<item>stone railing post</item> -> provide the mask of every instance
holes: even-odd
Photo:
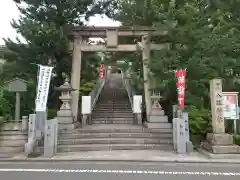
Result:
[[[183,118],[173,118],[173,140],[174,150],[178,153],[186,153],[187,149],[186,148],[186,143],[185,139],[186,141],[185,134],[185,122]]]
[[[28,135],[28,141],[25,145],[25,152],[28,154],[30,154],[34,152],[34,147],[35,149],[37,139],[36,136],[37,125],[36,122],[36,114],[30,114],[29,116],[29,120]]]
[[[92,99],[91,101],[92,97],[90,96],[82,96],[82,108],[81,106],[82,110],[81,108],[82,118],[82,123],[83,125],[90,124],[91,124],[91,120],[92,106]]]
[[[137,120],[136,124],[140,124],[138,125],[142,124],[142,96],[140,95],[134,95],[133,98],[133,112],[135,115]]]
[[[193,151],[193,145],[191,141],[190,140],[189,130],[188,113],[186,112],[181,111],[183,110],[178,109],[178,105],[173,105],[173,138],[174,150],[177,152],[185,153],[187,152],[189,153]],[[184,131],[182,133],[182,129],[183,127]],[[186,147],[183,147],[184,146]]]
[[[193,152],[193,145],[190,139],[189,124],[189,119],[188,114],[187,112],[183,112],[182,117],[184,119],[185,129],[185,136],[186,148],[186,152],[191,153],[189,152]]]
[[[44,156],[47,157],[53,157],[57,152],[58,133],[58,122],[56,117],[55,119],[47,120],[45,125],[45,129],[44,144]]]
[[[73,129],[79,126],[80,125],[80,121],[79,123],[76,118],[73,117],[73,114],[71,105],[72,95],[71,97],[71,92],[74,91],[74,90],[69,83],[69,81],[66,77],[64,84],[57,88],[56,89],[56,90],[61,91],[61,95],[59,98],[62,102],[62,104],[59,111],[57,113],[57,117],[59,125],[59,129]]]
[[[22,131],[27,131],[28,129],[28,116],[22,116]]]

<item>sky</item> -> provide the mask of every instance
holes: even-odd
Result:
[[[4,42],[2,38],[10,38],[13,40],[15,40],[17,36],[18,37],[22,40],[24,39],[18,34],[17,34],[15,30],[11,27],[10,23],[14,18],[15,20],[19,19],[20,14],[15,4],[12,0],[0,0],[0,24],[1,22],[0,31],[0,45],[4,45]],[[90,25],[99,26],[118,26],[121,24],[118,22],[114,21],[110,19],[105,16],[96,15],[95,17],[90,18],[90,21],[86,24]]]

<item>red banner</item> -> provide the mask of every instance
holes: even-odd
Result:
[[[184,100],[185,96],[186,80],[186,71],[181,69],[182,70],[176,70],[175,73],[177,79],[177,83],[176,86],[177,84],[178,96],[178,104],[180,109],[184,109]]]
[[[103,80],[104,76],[104,65],[102,64],[100,64],[100,79]]]

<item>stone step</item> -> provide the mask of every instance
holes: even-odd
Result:
[[[85,144],[83,145],[59,145],[57,149],[57,152],[70,152],[89,151],[102,151],[121,150],[169,150],[169,151],[173,150],[173,146],[169,144]]]
[[[148,128],[167,128],[172,129],[172,124],[170,123],[157,123],[145,122],[144,125]]]
[[[122,108],[116,107],[96,107],[95,106],[94,111],[96,110],[105,111],[109,111],[107,110],[112,111],[116,111],[119,112],[117,111],[122,112],[132,112],[132,108],[128,107],[130,108],[126,107],[120,107]]]
[[[8,140],[10,139],[6,140],[7,139],[3,140],[0,140],[0,147],[15,147],[24,146],[25,144],[26,142],[27,144],[27,138],[25,139],[20,139],[12,140],[14,139]]]
[[[119,108],[127,107],[131,107],[130,103],[129,105],[125,104],[127,105],[121,104],[113,104],[115,103],[104,104],[98,103],[100,104],[96,104],[96,107],[121,107]]]
[[[71,130],[77,128],[81,126],[80,122],[75,122],[73,123],[59,123],[58,125],[58,129],[62,130],[66,129],[67,130]]]
[[[129,113],[133,114],[133,111],[130,109],[94,109],[93,112],[97,112],[101,113],[105,112],[106,113],[110,112],[113,113]]]
[[[67,133],[71,134],[78,133],[115,133],[167,133],[172,134],[172,129],[166,128],[161,128],[157,129],[141,127],[133,128],[124,127],[127,126],[131,126],[129,125],[123,125],[103,124],[103,125],[91,125],[83,128],[79,128],[70,130],[65,129],[58,131],[61,133]],[[97,128],[96,126],[97,126],[99,127]]]
[[[112,118],[117,118],[115,117],[120,118],[133,118],[134,116],[133,114],[129,113],[114,113],[110,112],[108,113],[94,113],[92,114],[92,118],[109,118],[107,119]]]
[[[127,117],[109,117],[103,116],[101,117],[92,117],[92,120],[95,121],[95,120],[100,121],[105,120],[118,121],[118,120],[123,121],[132,121],[133,120],[133,116]]]
[[[123,95],[127,95],[128,94],[126,90],[116,89],[104,89],[101,91],[101,95],[110,95],[111,96],[116,94]]]
[[[100,94],[99,99],[100,100],[103,102],[112,102],[110,101],[115,102],[128,102],[129,104],[129,99],[128,95],[124,95],[120,94],[116,95],[116,96],[109,93],[108,93],[104,95],[102,94]]]
[[[133,120],[92,120],[92,123],[95,124],[133,124]]]
[[[102,111],[98,109],[94,109],[96,110],[93,110],[92,114],[97,113],[113,115],[113,114],[116,115],[121,115],[119,116],[126,114],[134,115],[133,114],[133,112],[129,110],[114,110],[110,109],[109,111],[105,110],[106,111]]]
[[[125,113],[133,113],[132,109],[128,108],[130,109],[111,109],[113,108],[109,109],[96,108],[92,111],[95,112],[110,112]]]
[[[162,138],[163,139],[151,138],[95,138],[97,139],[90,138],[84,139],[62,139],[58,141],[58,144],[61,145],[69,145],[86,144],[140,144],[172,144],[172,139]]]
[[[18,134],[15,135],[13,134],[9,135],[0,135],[0,142],[3,141],[12,141],[10,140],[16,141],[21,140],[19,141],[23,140],[27,140],[27,133],[26,135]]]
[[[130,105],[130,101],[128,100],[121,101],[117,100],[116,101],[112,100],[106,100],[102,101],[104,100],[100,101],[102,100],[100,99],[99,98],[97,104],[108,105],[108,104],[123,105]]]
[[[15,131],[2,131],[4,132],[0,132],[0,152],[1,156],[4,155],[8,155],[16,153],[19,153],[24,151],[24,146],[27,141],[27,132]]]
[[[117,93],[115,92],[120,92],[124,94],[127,93],[127,90],[123,88],[119,87],[120,88],[114,88],[107,85],[106,87],[102,89],[102,91],[103,93],[108,92],[112,94]]]
[[[6,146],[8,147],[0,146],[0,154],[1,154],[5,153],[4,154],[17,153],[24,152],[24,146],[14,147],[10,147]]]
[[[100,95],[102,97],[106,96],[106,98],[110,97],[118,95],[116,96],[119,97],[123,97],[128,98],[128,93],[126,91],[122,91],[117,89],[118,90],[110,91],[103,90]],[[118,92],[113,92],[116,91]]]
[[[131,111],[133,110],[129,107],[95,107],[94,110],[102,110],[107,111],[105,110],[114,111],[123,111],[124,113],[125,110],[129,112],[130,109]]]
[[[131,109],[131,106],[130,105],[126,106],[113,105],[109,104],[110,105],[99,105],[95,106],[96,109],[100,108],[105,109]]]
[[[107,90],[103,90],[101,93],[101,96],[104,96],[105,94],[106,98],[114,96],[120,97],[119,96],[123,97],[127,96],[126,97],[128,96],[127,92],[123,90],[116,89],[114,90],[109,90],[111,91]]]
[[[113,104],[113,103],[116,104],[130,104],[129,98],[127,97],[120,96],[118,97],[119,96],[113,97],[109,97],[110,96],[108,95],[105,96],[109,96],[107,97],[100,97],[98,98],[98,102],[96,103],[110,104],[108,103]]]
[[[100,94],[99,99],[102,101],[106,101],[104,102],[111,101],[115,101],[124,102],[129,101],[128,95],[122,94],[121,93],[117,95],[113,95],[110,93],[106,93],[104,94]]]
[[[138,133],[125,132],[121,133],[112,133],[100,132],[84,133],[70,132],[68,133],[59,133],[59,139],[77,139],[82,138],[80,139],[87,138],[172,138],[172,133],[146,133],[142,132]]]
[[[96,111],[106,111],[115,112],[124,113],[125,112],[129,113],[133,113],[132,108],[122,108],[108,107],[109,108],[105,107],[95,107],[93,111],[93,112]]]
[[[117,99],[118,98],[114,99],[116,98],[113,99],[110,99],[106,97],[102,96],[103,97],[99,96],[98,101],[99,102],[106,104],[111,103],[126,104],[130,104],[130,102],[127,96],[127,98],[122,97]]]
[[[99,99],[98,103],[101,104],[99,103],[104,104],[112,104],[127,105],[128,104],[129,106],[130,102],[129,99],[122,99],[124,98],[119,99],[113,98],[115,99],[107,99],[104,100],[102,99],[103,100]]]

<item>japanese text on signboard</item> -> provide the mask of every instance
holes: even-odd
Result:
[[[100,79],[103,80],[104,76],[104,68],[103,64],[100,64]]]
[[[51,77],[53,67],[45,66],[40,65],[39,68],[38,83],[36,99],[35,101],[36,111],[45,111],[46,109],[46,104],[47,102],[49,89]]]
[[[184,70],[177,70],[175,73],[177,79],[177,83],[176,86],[177,84],[178,96],[178,106],[179,104],[180,109],[184,109],[184,99],[185,95],[186,79],[186,71]]]

